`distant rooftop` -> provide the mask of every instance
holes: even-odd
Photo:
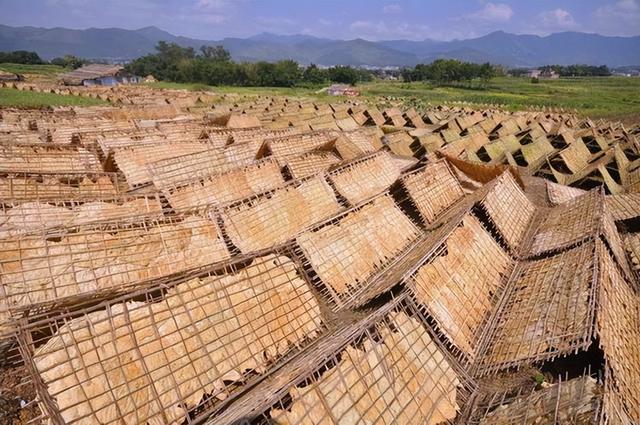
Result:
[[[59,78],[66,84],[80,84],[85,80],[99,79],[98,78],[114,76],[124,69],[121,65],[97,64],[89,64],[64,74]]]

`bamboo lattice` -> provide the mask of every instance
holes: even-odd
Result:
[[[46,416],[54,423],[179,423],[185,419],[188,423],[202,417],[220,401],[230,396],[274,367],[280,359],[317,337],[323,328],[319,307],[291,259],[277,254],[252,259],[248,266],[230,264],[225,274],[211,274],[188,280],[171,287],[157,299],[149,292],[88,308],[79,315],[65,314],[56,321],[38,323],[22,330],[21,349],[38,387],[39,402]],[[48,331],[51,337],[41,337],[43,331]]]

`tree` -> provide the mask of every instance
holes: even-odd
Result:
[[[518,77],[522,77],[527,75],[529,71],[527,68],[515,68],[508,71],[508,72],[511,76]]]
[[[447,84],[465,82],[469,84],[473,81],[479,79],[486,83],[504,70],[499,70],[494,66],[489,63],[479,64],[468,62],[463,62],[451,59],[439,59],[429,64],[419,64],[412,68],[405,68],[400,72],[405,81],[429,81],[435,84]]]
[[[540,68],[543,72],[553,71],[563,77],[574,77],[597,76],[610,76],[611,72],[606,65],[599,66],[595,66],[579,64],[575,64],[566,66],[556,65],[547,65]]]
[[[214,46],[204,45],[199,48],[203,57],[215,61],[231,61],[231,56],[230,52],[220,45]]]
[[[430,66],[429,74],[431,80],[438,84],[448,83],[455,80],[455,76],[453,75],[452,68],[453,64],[451,60],[440,59],[433,62]]]
[[[374,76],[373,72],[365,69],[357,69],[356,71],[358,75],[358,82],[368,82],[373,80],[373,76]]]
[[[76,69],[90,62],[87,61],[87,60],[79,58],[75,56],[71,55],[66,55],[63,57],[59,57],[55,58],[50,61],[52,64],[68,68]]]
[[[320,69],[316,64],[311,64],[303,71],[302,79],[306,82],[314,84],[321,84],[325,82],[328,78],[327,71]]]
[[[157,78],[163,80],[165,79],[164,73],[161,71],[162,64],[159,56],[155,55],[147,55],[136,59],[125,66],[127,71],[135,75],[145,76],[152,75]]]
[[[20,50],[19,51],[5,52],[0,52],[0,63],[32,64],[43,64],[44,62],[39,56],[36,52]]]
[[[479,67],[478,74],[479,77],[486,82],[495,77],[496,73],[496,71],[493,66],[489,63],[484,63]]]
[[[336,66],[328,69],[329,79],[334,82],[355,85],[359,80],[359,76],[357,71],[353,68],[349,66]]]
[[[400,70],[400,75],[403,81],[410,82],[415,80],[419,80],[419,78],[416,78],[416,72],[415,68],[413,68],[405,67]]]
[[[195,79],[191,81],[203,82],[210,85],[237,85],[240,76],[237,71],[240,66],[230,61],[214,61],[204,59],[206,60],[195,60],[196,64],[200,63],[203,65],[205,72],[205,79]]]
[[[302,74],[298,63],[292,60],[282,60],[275,63],[273,70],[274,74],[274,86],[283,87],[291,87],[300,82]]]
[[[159,41],[155,48],[160,58],[168,62],[176,62],[183,59],[193,59],[195,56],[195,50],[190,47],[182,47],[175,43],[168,43],[164,41]]]
[[[190,47],[182,47],[175,43],[168,43],[164,41],[159,41],[156,47],[157,54],[147,55],[133,61],[126,66],[127,70],[137,75],[152,75],[161,80],[165,80],[181,82],[190,81],[189,76],[191,72],[189,68],[189,63],[196,57],[195,50]]]
[[[255,85],[264,87],[268,87],[275,86],[275,64],[271,63],[265,61],[255,62],[255,72],[257,80],[255,81]]]

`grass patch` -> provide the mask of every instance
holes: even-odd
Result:
[[[22,64],[4,63],[0,63],[0,70],[13,73],[25,75],[37,75],[41,76],[54,77],[58,75],[69,71],[69,69],[55,65],[32,65]]]
[[[107,104],[107,102],[98,99],[81,97],[77,96],[61,95],[50,93],[45,93],[29,91],[25,91],[9,88],[0,88],[0,107],[29,108],[36,108],[60,106],[90,106]]]

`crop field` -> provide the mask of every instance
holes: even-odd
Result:
[[[410,98],[416,106],[426,103],[439,104],[446,102],[469,102],[482,107],[489,105],[500,105],[509,110],[525,110],[531,107],[559,108],[576,111],[581,115],[596,118],[620,119],[628,121],[640,121],[640,78],[615,77],[565,78],[554,80],[541,80],[536,85],[526,78],[503,77],[492,79],[484,88],[472,89],[461,87],[435,87],[426,83],[379,82],[367,84],[362,87],[364,94],[371,96],[389,96]]]

